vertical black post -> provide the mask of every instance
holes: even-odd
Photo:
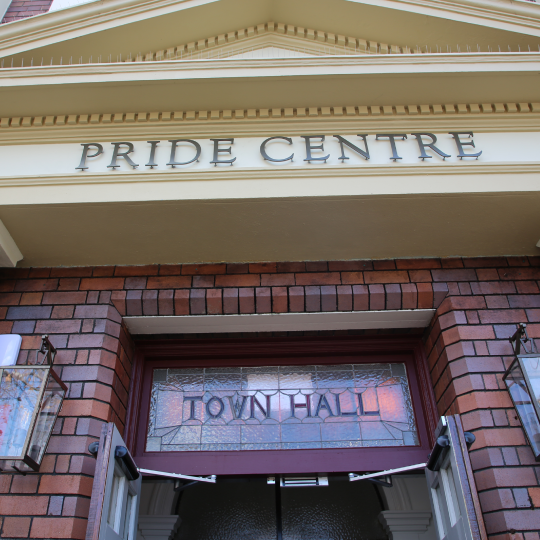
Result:
[[[276,475],[275,480],[275,489],[276,517],[276,534],[277,540],[282,540],[282,514],[281,491],[281,479],[279,475]]]

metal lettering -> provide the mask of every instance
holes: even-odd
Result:
[[[419,156],[423,161],[426,159],[430,159],[433,157],[426,153],[425,149],[429,148],[443,158],[443,160],[452,156],[445,153],[435,146],[436,141],[437,143],[437,138],[434,134],[430,133],[412,133],[411,135],[415,136],[420,150],[421,155]],[[422,139],[423,136],[431,138],[431,143],[425,143]]]
[[[218,163],[229,163],[232,167],[232,163],[237,159],[235,157],[229,160],[218,160],[218,153],[227,153],[232,154],[231,147],[225,148],[219,148],[219,144],[222,142],[227,142],[234,145],[234,138],[227,138],[225,139],[209,139],[214,142],[213,155],[213,160],[209,163],[213,163],[216,167]]]
[[[474,157],[477,159],[482,153],[482,151],[474,154],[466,154],[464,151],[463,146],[471,146],[476,149],[473,139],[472,141],[473,132],[449,132],[449,134],[453,136],[458,149],[458,156],[461,160],[465,157]],[[469,142],[465,142],[459,139],[461,135],[469,136],[472,140]]]
[[[134,168],[138,168],[138,164],[134,163],[128,155],[134,151],[134,147],[133,143],[127,142],[116,142],[114,143],[110,143],[114,146],[113,155],[110,165],[106,166],[109,168],[115,169],[121,166],[117,162],[118,158],[124,158],[128,164]],[[127,150],[123,152],[119,151],[122,145],[127,146]]]
[[[403,159],[397,153],[396,143],[395,138],[400,137],[402,141],[408,139],[406,134],[376,134],[376,140],[387,139],[389,140],[392,152],[392,156],[393,157],[389,158],[395,162],[398,160]]]
[[[86,164],[87,158],[91,158],[99,156],[103,153],[103,148],[101,144],[97,143],[85,143],[80,145],[83,146],[83,151],[81,159],[79,166],[75,169],[85,170],[89,168]],[[88,151],[90,147],[96,148],[96,153],[89,155]]]
[[[199,160],[202,151],[199,143],[193,140],[185,139],[179,139],[175,140],[168,140],[172,144],[171,149],[170,159],[167,165],[173,168],[178,165],[186,165]],[[176,150],[178,142],[185,142],[193,145],[196,150],[196,154],[194,158],[188,161],[182,162],[176,162]]]
[[[315,161],[324,161],[325,163],[330,156],[330,154],[320,157],[313,157],[311,153],[312,150],[319,150],[324,151],[323,144],[325,140],[325,135],[312,135],[310,136],[301,136],[305,139],[306,153],[306,159],[303,160],[308,162]],[[320,145],[311,145],[311,139],[320,139],[321,143]]]
[[[158,165],[155,161],[155,156],[156,148],[160,141],[147,141],[151,146],[150,152],[149,161],[145,166],[151,168],[152,169]]]
[[[292,142],[292,139],[288,137],[274,136],[276,137],[271,137],[267,139],[261,144],[260,149],[261,154],[265,160],[272,162],[284,162],[289,160],[293,161],[294,153],[289,156],[290,157],[279,159],[271,158],[266,151],[266,144],[273,140],[278,140],[278,139],[287,141],[291,146]]]
[[[341,149],[341,155],[338,159],[342,160],[342,164],[345,160],[350,158],[346,156],[345,157],[344,148],[346,146],[358,153],[366,160],[370,159],[369,149],[367,143],[367,134],[358,134],[358,137],[362,138],[364,143],[365,151],[360,149],[349,141],[342,137],[338,135],[333,136],[338,139]]]

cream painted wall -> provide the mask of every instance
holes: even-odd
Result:
[[[478,158],[457,158],[458,151],[454,139],[447,133],[437,133],[437,147],[452,156],[445,160],[427,148],[427,153],[433,157],[422,162],[416,139],[409,134],[407,141],[396,140],[396,149],[402,160],[393,161],[389,140],[376,140],[373,133],[367,139],[371,159],[367,161],[345,146],[345,155],[350,159],[340,163],[340,143],[331,135],[327,136],[322,150],[312,150],[312,157],[330,155],[327,162],[306,162],[306,143],[301,137],[292,137],[293,145],[278,139],[267,144],[267,153],[278,158],[295,154],[292,162],[272,163],[263,159],[259,149],[264,138],[235,138],[232,145],[226,141],[219,144],[220,149],[231,149],[231,153],[218,154],[220,160],[237,158],[233,164],[212,165],[214,142],[200,138],[201,154],[199,162],[173,168],[166,165],[170,157],[171,143],[165,140],[157,147],[155,159],[159,166],[152,169],[144,165],[149,161],[150,143],[134,140],[134,152],[128,155],[139,165],[135,170],[122,158],[118,159],[119,168],[113,172],[108,167],[113,155],[113,144],[103,142],[104,154],[87,160],[88,171],[76,170],[82,155],[82,146],[78,144],[18,145],[0,147],[0,206],[40,204],[180,200],[258,199],[292,197],[378,196],[383,195],[533,192],[540,192],[540,162],[537,157],[537,149],[540,145],[540,132],[516,133],[476,133],[472,139],[477,147],[463,146],[465,153],[483,152]],[[190,142],[178,145],[176,161],[188,161],[195,156],[195,148]],[[363,142],[359,137],[347,136],[348,140],[364,149]],[[319,146],[322,142],[317,138],[311,141],[311,146]],[[460,137],[464,143],[472,140],[465,135]]]
[[[25,257],[23,265],[135,264],[217,261],[311,260],[446,256],[533,255],[538,254],[540,183],[538,92],[540,15],[536,5],[494,0],[487,7],[482,0],[457,0],[451,4],[394,0],[147,0],[102,0],[0,27],[0,141],[0,217]],[[367,39],[380,54],[278,58],[239,58],[227,60],[157,60],[158,49],[197,50],[226,42],[231,45],[248,36],[248,26],[261,25],[260,37],[269,48],[281,45],[267,30],[280,28],[268,21],[283,22],[297,34],[321,43]],[[453,156],[444,162],[437,156],[422,163],[416,141],[396,142],[401,161],[391,162],[389,141],[375,141],[373,134],[391,132],[436,131],[440,148]],[[166,167],[169,154],[167,139],[201,136],[201,161],[173,169]],[[370,162],[346,150],[349,160],[342,165],[334,135],[340,125],[350,141],[358,141],[356,134],[369,132]],[[235,136],[233,166],[211,166],[211,136]],[[448,130],[470,131],[473,125],[480,158],[459,160]],[[280,157],[295,152],[293,163],[271,164],[261,158],[258,147],[265,135],[293,135],[293,146],[273,143],[270,151]],[[326,134],[328,163],[305,163],[305,147],[300,134]],[[124,165],[110,172],[111,141],[133,141],[136,171]],[[102,141],[107,153],[93,160],[87,172],[76,171],[83,142]],[[161,140],[155,170],[147,168],[149,140]],[[419,47],[417,54],[386,54],[389,45]],[[116,62],[116,54],[139,56],[139,62]]]
[[[381,128],[375,132],[369,133],[367,139],[370,156],[369,162],[352,149],[345,147],[345,156],[349,158],[342,163],[340,144],[331,131],[326,133],[324,143],[320,138],[321,133],[312,131],[306,126],[306,136],[313,136],[310,143],[312,147],[323,145],[323,150],[312,149],[312,158],[329,157],[326,163],[320,161],[306,162],[306,141],[301,137],[293,135],[291,144],[284,140],[273,140],[266,144],[267,153],[276,159],[282,159],[294,154],[293,160],[280,163],[265,161],[259,149],[266,137],[234,138],[233,144],[225,140],[218,145],[224,151],[218,154],[218,160],[236,159],[233,165],[213,165],[214,143],[211,139],[195,139],[201,147],[200,161],[174,168],[167,166],[171,155],[171,143],[163,139],[156,148],[155,160],[158,165],[153,170],[144,165],[149,162],[151,144],[145,141],[132,141],[135,151],[128,156],[140,167],[133,169],[125,159],[119,158],[117,171],[137,175],[144,174],[149,182],[157,171],[175,173],[201,171],[216,171],[230,168],[230,175],[234,177],[234,171],[246,169],[283,170],[298,169],[322,171],[339,166],[344,170],[352,166],[394,166],[389,138],[376,140],[376,133],[389,133],[381,121]],[[407,140],[396,137],[397,154],[402,158],[394,163],[397,175],[400,165],[412,165],[424,167],[425,171],[434,174],[442,167],[448,172],[454,165],[466,163],[473,166],[483,164],[512,164],[539,162],[540,132],[502,133],[476,133],[472,138],[467,135],[468,131],[465,120],[460,139],[464,144],[463,149],[466,154],[482,153],[479,158],[458,158],[458,148],[454,138],[448,133],[436,133],[437,141],[434,145],[450,157],[444,160],[430,149],[425,149],[431,158],[423,161],[419,158],[420,152],[416,138],[403,127],[399,133],[407,134]],[[0,177],[56,175],[72,175],[109,174],[114,145],[110,142],[97,141],[89,135],[77,144],[56,144],[0,146]],[[87,159],[88,171],[76,171],[82,156],[82,143],[99,142],[105,151],[97,157]],[[175,160],[179,162],[189,161],[196,156],[195,146],[190,143],[178,143]],[[344,135],[347,140],[365,151],[363,140],[359,136]],[[217,132],[216,138],[229,139],[227,133]],[[426,136],[421,139],[427,144],[431,142],[431,138]],[[185,137],[179,127],[178,138]],[[96,153],[95,147],[88,154]],[[122,151],[128,150],[126,146],[122,146]],[[474,148],[466,143],[475,143]],[[129,136],[121,140],[130,141]]]

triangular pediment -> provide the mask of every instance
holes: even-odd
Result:
[[[148,61],[182,58],[284,58],[308,56],[326,56],[346,54],[386,54],[454,52],[483,52],[537,50],[540,39],[540,7],[524,2],[511,4],[515,14],[509,11],[504,0],[494,0],[491,12],[479,1],[476,9],[473,2],[455,1],[451,10],[444,4],[427,7],[402,1],[384,4],[375,0],[157,0],[136,3],[125,0],[99,0],[4,25],[0,29],[0,57],[14,60],[14,65],[73,63],[101,63],[131,60]]]
[[[339,35],[319,29],[311,29],[284,23],[267,22],[202,39],[155,51],[131,52],[127,58],[123,58],[122,61],[146,61],[178,60],[233,59],[298,58],[345,55],[389,54],[407,54],[416,51],[408,46],[393,45],[373,40],[369,41],[361,37]],[[420,48],[415,52],[422,52]]]

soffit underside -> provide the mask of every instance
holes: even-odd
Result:
[[[263,261],[268,260],[344,260],[351,259],[474,256],[537,255],[540,194],[536,193],[466,194],[451,196],[405,196],[291,199],[227,201],[182,201],[155,203],[18,206],[1,208],[0,217],[12,235],[24,256],[21,266],[52,266]]]
[[[384,64],[370,56],[299,59],[228,60],[226,64],[211,60],[213,67],[204,62],[149,62],[121,64],[121,69],[115,69],[114,65],[97,67],[72,65],[55,68],[27,68],[0,71],[0,117],[29,117],[57,115],[137,113],[141,111],[211,111],[347,106],[391,106],[416,104],[533,103],[538,102],[538,52],[506,55],[422,55],[416,60],[415,55],[404,55],[397,60],[395,56],[386,55]],[[154,69],[157,64],[165,69]]]

